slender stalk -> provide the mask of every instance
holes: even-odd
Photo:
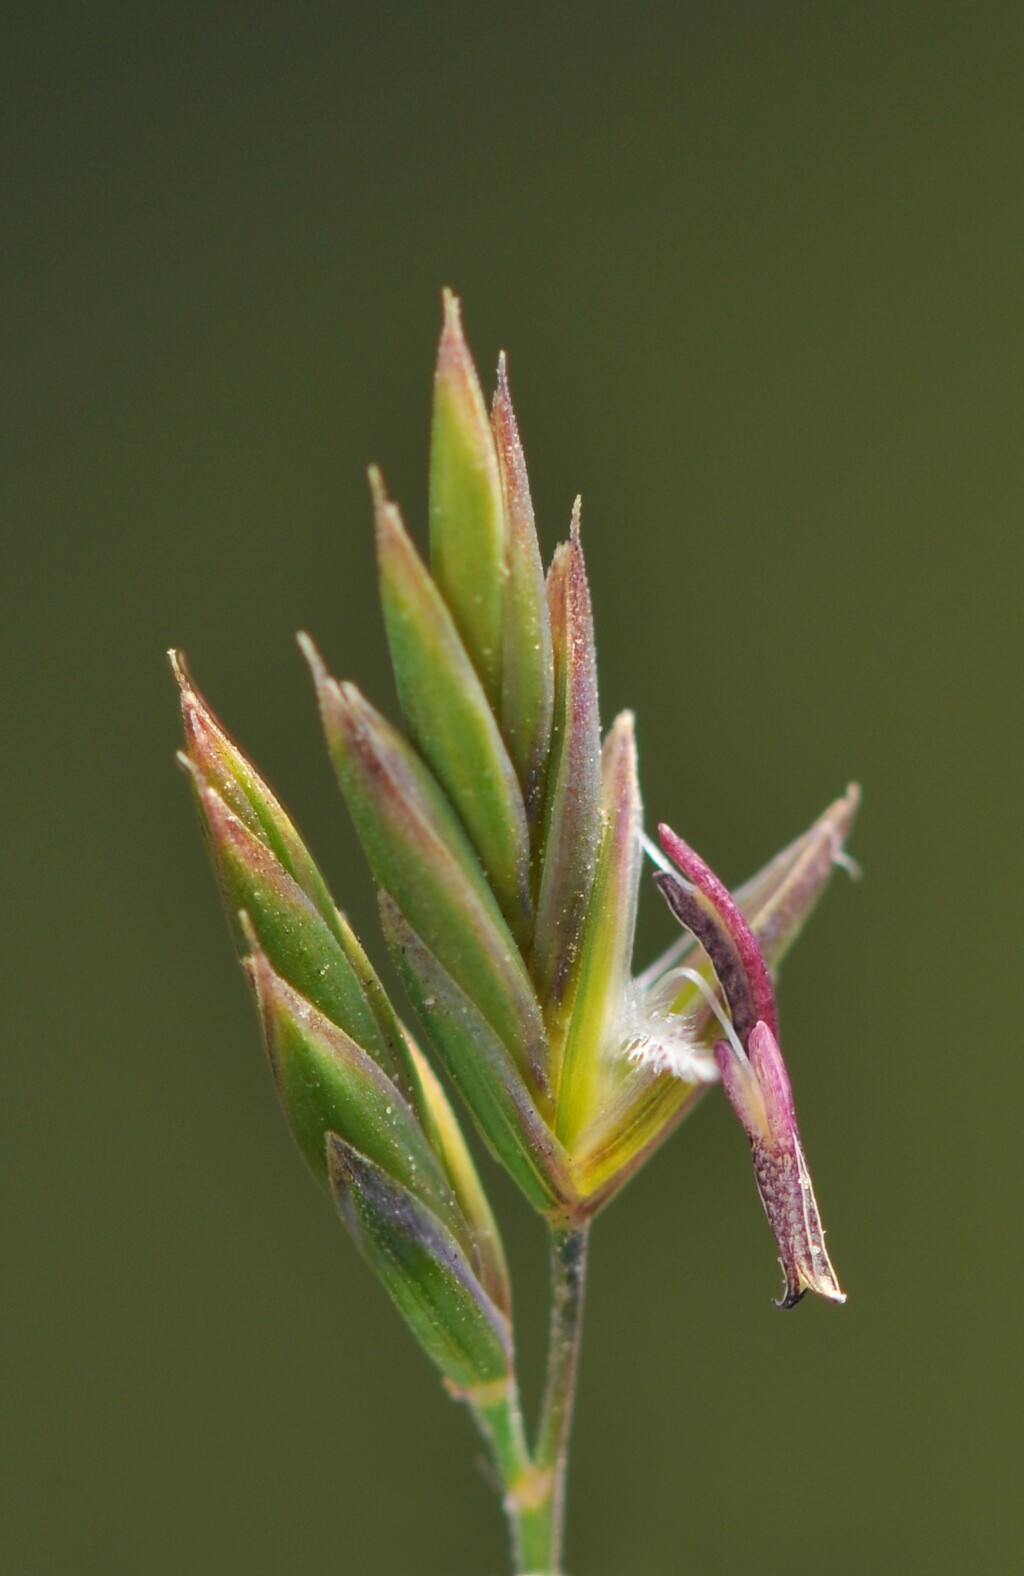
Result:
[[[467,1398],[477,1427],[489,1446],[503,1488],[511,1492],[511,1486],[523,1480],[532,1471],[532,1463],[526,1439],[517,1385],[514,1375],[506,1380],[471,1392]]]
[[[551,1228],[550,1248],[551,1282],[550,1330],[545,1386],[536,1448],[529,1468],[517,1482],[509,1482],[505,1501],[512,1531],[518,1576],[560,1576],[564,1528],[565,1484],[580,1346],[589,1225]]]

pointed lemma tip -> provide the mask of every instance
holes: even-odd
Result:
[[[506,353],[503,349],[499,354],[496,385],[491,404],[491,424],[499,456],[503,456],[506,473],[510,466],[514,476],[523,464],[518,426],[509,388]],[[525,471],[521,480],[525,488]]]
[[[249,915],[245,908],[237,912],[238,925],[246,944],[247,950],[241,958],[241,963],[256,997],[260,1013],[265,1023],[269,1023],[269,1017],[272,976],[270,965],[265,953],[260,945]],[[271,1037],[269,1032],[266,1037],[269,1052],[271,1045]],[[272,1064],[275,1059],[271,1050]]]
[[[580,542],[580,531],[582,498],[581,494],[577,494],[573,504],[570,527],[570,541],[578,546]]]
[[[442,341],[442,349],[449,343],[461,344],[463,340],[463,333],[460,298],[448,287],[444,287],[442,291],[443,318]]]
[[[237,918],[249,950],[241,960],[256,995],[260,1013],[264,1023],[267,1050],[276,1073],[280,1069],[285,1052],[279,1038],[280,1027],[296,1022],[307,1009],[311,1013],[316,1011],[277,972],[258,937],[245,910],[239,910]]]
[[[310,670],[315,687],[319,691],[328,678],[328,671],[312,638],[304,631],[299,631],[296,635],[297,644]]]
[[[374,464],[368,465],[367,474],[372,499],[375,510],[379,513],[387,501],[387,494],[382,473],[378,465]]]
[[[167,655],[168,662],[175,680],[182,691],[191,690],[193,686],[184,652],[178,648],[168,648]]]
[[[862,797],[859,783],[850,782],[845,791],[824,813],[822,819],[831,823],[840,837],[845,837],[858,811]]]
[[[239,833],[243,833],[243,824],[237,815],[228,805],[216,787],[202,776],[198,768],[193,774],[195,790],[212,837],[219,848],[224,848],[233,843],[237,844]]]
[[[175,761],[184,774],[190,778],[199,790],[202,786],[202,781],[198,767],[189,755],[184,750],[176,750],[175,755]]]
[[[238,924],[248,948],[247,957],[258,961],[257,966],[261,963],[266,963],[265,955],[262,951],[255,929],[247,910],[241,908],[238,912]]]
[[[329,1129],[324,1134],[324,1143],[328,1172],[334,1186],[342,1185],[349,1187],[355,1182],[357,1173],[351,1157],[352,1152],[349,1146],[340,1135]]]
[[[374,530],[378,559],[397,544],[401,547],[411,548],[399,508],[388,496],[381,474],[376,467],[371,467],[369,473],[374,510]]]
[[[180,703],[187,748],[190,752],[195,749],[199,752],[225,737],[224,731],[213,715],[204,698],[195,687],[184,653],[180,650],[173,648],[167,654],[174,679],[178,686]]]
[[[608,732],[607,738],[617,742],[623,739],[632,740],[635,734],[635,712],[630,708],[625,708],[618,713],[613,720]]]
[[[833,864],[843,867],[854,881],[859,880],[862,875],[861,867],[845,850],[844,844],[860,805],[861,797],[860,785],[855,782],[848,785],[846,791],[823,815],[818,824],[826,831],[832,846]]]
[[[506,351],[503,349],[499,351],[497,367],[497,385],[494,398],[494,403],[508,404],[510,400],[508,384],[507,361]]]

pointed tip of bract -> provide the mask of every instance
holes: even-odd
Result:
[[[186,745],[185,756],[194,774],[202,775],[211,767],[213,756],[224,749],[233,747],[227,735],[194,683],[184,653],[173,648],[168,653],[168,659],[178,688]]]
[[[466,344],[462,320],[461,299],[448,287],[444,287],[442,291],[443,324],[438,356],[438,367],[449,358],[468,357],[468,348]]]
[[[239,928],[245,939],[249,949],[243,960],[243,965],[253,983],[261,1004],[271,996],[273,982],[277,977],[254,931],[248,912],[243,909],[238,912]]]
[[[843,868],[853,881],[861,880],[862,874],[861,866],[845,850],[845,844],[861,802],[861,791],[859,783],[853,782],[848,785],[844,795],[837,799],[822,815],[816,824],[817,828],[828,835],[831,846],[832,864]]]
[[[380,470],[375,466],[371,466],[368,473],[374,510],[374,526],[378,558],[390,548],[397,546],[411,546],[398,506],[389,497]]]
[[[330,754],[338,769],[338,752],[354,749],[363,756],[367,748],[371,749],[380,732],[390,727],[353,682],[337,680],[323,668],[317,691],[322,723]]]
[[[842,837],[846,836],[860,807],[862,796],[862,791],[859,782],[849,782],[844,793],[823,813],[822,821],[831,821],[837,833]]]
[[[491,423],[501,478],[511,548],[514,558],[517,550],[522,554],[524,541],[528,540],[537,557],[537,574],[541,576],[531,496],[519,428],[508,384],[505,352],[501,351],[498,363],[497,385],[492,399]]]
[[[560,615],[559,600],[567,595],[585,605],[587,624],[592,624],[589,587],[581,535],[582,496],[577,494],[572,507],[569,537],[557,545],[553,553],[547,576],[548,597],[553,628],[558,624]]]
[[[613,720],[606,741],[614,736],[617,740],[622,735],[630,737],[635,737],[635,712],[629,707],[619,712]]]
[[[639,788],[637,778],[635,715],[631,709],[624,709],[616,715],[603,741],[601,750],[602,770],[602,796],[604,800],[610,793],[613,800],[624,785],[629,785],[629,793],[639,807]],[[638,839],[640,830],[639,824],[636,830]],[[607,803],[605,807],[606,814],[610,808]]]
[[[857,863],[844,853],[842,845],[848,835],[859,810],[862,798],[862,791],[859,782],[852,782],[847,785],[845,795],[832,807],[834,814],[833,825],[839,844],[836,854],[836,862],[843,864],[854,879],[860,879],[861,871]]]
[[[491,419],[500,460],[502,449],[505,449],[505,465],[508,470],[514,460],[516,470],[521,470],[520,484],[525,486],[525,463],[523,459],[517,419],[512,400],[509,382],[506,351],[501,350],[498,357],[495,388],[491,403]]]
[[[282,1080],[277,1035],[275,1031],[275,984],[278,979],[265,953],[259,944],[247,913],[243,910],[238,913],[239,928],[250,949],[242,958],[242,965],[252,988],[263,1032],[265,1049],[275,1085],[280,1089]]]
[[[247,956],[261,950],[258,938],[250,916],[247,910],[240,909],[237,916],[239,930],[245,941],[248,951]]]
[[[193,688],[184,651],[173,647],[166,652],[168,662],[175,680],[182,691]]]
[[[501,699],[503,599],[505,575],[505,525],[498,462],[491,426],[473,359],[463,333],[458,299],[448,291],[444,298],[445,316],[436,362],[431,433],[429,502],[431,571],[493,706]]]
[[[367,470],[367,476],[371,492],[371,496],[375,511],[379,511],[387,501],[387,492],[380,467],[372,463]]]
[[[227,834],[230,824],[239,825],[238,818],[232,811],[216,787],[204,778],[196,764],[189,759],[189,772],[216,847],[220,846]]]
[[[546,582],[553,624],[557,615],[562,611],[560,605],[561,585],[566,573],[571,551],[571,544],[566,540],[557,544],[552,555],[546,578]]]
[[[518,427],[512,403],[508,379],[506,351],[500,350],[497,365],[496,385],[491,403],[492,426],[495,430],[495,438],[500,452],[503,443],[518,446]]]
[[[296,633],[296,640],[300,650],[309,668],[316,689],[319,694],[329,677],[328,670],[312,638],[304,630]]]
[[[356,1178],[356,1171],[352,1158],[354,1152],[341,1136],[332,1131],[326,1131],[325,1136],[325,1151],[328,1175],[333,1188],[346,1187],[350,1186]]]
[[[177,688],[188,735],[189,714],[196,708],[206,714],[208,710],[193,681],[184,652],[177,648],[170,648],[167,653],[167,659]]]
[[[188,747],[191,751],[195,741],[195,734],[199,726],[223,735],[223,730],[216,721],[208,704],[195,684],[184,652],[172,647],[167,656],[174,680],[177,685]]]

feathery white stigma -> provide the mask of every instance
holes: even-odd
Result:
[[[649,989],[639,981],[633,981],[627,990],[622,1021],[623,1051],[631,1061],[656,1073],[667,1073],[687,1083],[710,1083],[718,1080],[719,1074],[712,1051],[694,1035],[691,1018],[671,1010],[682,977],[695,978],[706,991],[706,984],[689,970],[675,970]]]

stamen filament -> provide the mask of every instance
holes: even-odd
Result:
[[[696,986],[725,1033],[736,1059],[748,1072],[752,1071],[749,1059],[728,1016],[723,1010],[708,982],[696,971],[687,967],[681,967],[666,974],[656,989],[660,995],[664,986],[669,985],[674,986],[684,979]]]
[[[674,873],[674,868],[660,849],[646,834],[642,832],[640,840],[644,852],[655,866],[665,872]]]

